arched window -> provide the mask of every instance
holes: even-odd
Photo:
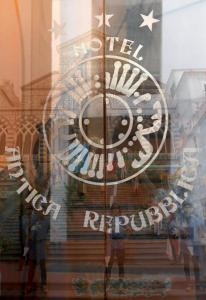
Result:
[[[28,120],[25,122],[22,121],[17,131],[16,142],[16,146],[19,146],[22,154],[27,155],[32,155],[34,146],[38,138],[39,133],[38,132],[37,128],[35,126],[35,122],[29,121]]]
[[[8,129],[9,125],[8,121],[7,121],[3,119],[1,119],[0,124],[0,155],[3,155],[5,153],[6,139],[6,138],[8,134]]]

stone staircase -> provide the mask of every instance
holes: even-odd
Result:
[[[48,259],[52,261],[59,258],[60,260],[73,261],[71,260],[77,261],[82,255],[82,259],[87,259],[85,253],[87,252],[96,259],[101,257],[100,261],[104,261],[104,256],[102,257],[104,253],[104,234],[98,231],[94,231],[89,228],[84,228],[83,226],[85,211],[88,209],[93,210],[101,214],[105,214],[104,205],[104,198],[105,192],[103,188],[88,186],[86,198],[84,201],[75,200],[74,203],[77,203],[71,208],[67,209],[65,198],[65,192],[62,187],[54,190],[52,196],[55,201],[62,204],[62,208],[56,221],[51,221],[51,227],[49,251],[49,255]],[[19,230],[19,207],[13,211],[10,217],[8,217],[2,226],[3,232],[8,235],[11,240],[11,244],[5,253],[2,253],[1,260],[17,260],[20,255]],[[121,185],[121,188],[117,188],[117,197],[121,207],[122,207],[122,214],[130,215],[137,212],[137,204],[143,196],[145,188],[140,189],[138,194],[127,185]],[[141,233],[130,235],[128,243],[134,243],[133,247],[134,249],[139,246],[135,244],[139,238],[147,238],[147,236],[153,234],[153,230],[150,227],[140,232]],[[93,248],[93,241],[98,244],[98,249]],[[129,199],[128,204],[125,205],[125,194]],[[51,237],[53,230],[55,233],[56,237]],[[71,251],[66,252],[69,248],[71,244]],[[84,245],[85,243],[90,245],[90,248]],[[96,256],[94,254],[97,249]],[[137,259],[134,256],[133,260]],[[130,254],[131,250],[129,250],[129,256]],[[137,195],[139,199],[137,201]],[[77,254],[75,259],[75,253]]]
[[[61,245],[52,245],[50,249],[49,260],[56,262],[65,262],[76,264],[89,263],[91,267],[93,263],[95,268],[99,262],[100,265],[104,264],[104,260],[106,253],[106,244],[102,235],[102,239],[80,239],[73,239],[69,240]],[[168,265],[168,260],[165,253],[166,245],[165,240],[128,239],[129,240],[125,240],[125,245],[126,255],[125,263],[131,266],[130,267],[146,265],[151,266],[151,264],[155,265],[164,264]]]
[[[101,214],[104,214],[104,199],[105,191],[101,188],[88,186],[85,201],[78,201],[73,207],[68,209],[66,205],[63,206],[58,217],[57,228],[57,239],[53,235],[53,240],[49,244],[47,264],[48,266],[48,283],[49,291],[48,298],[55,299],[105,299],[103,293],[92,294],[92,292],[79,294],[74,284],[75,280],[83,279],[90,283],[104,279],[106,245],[104,233],[97,231],[93,231],[89,228],[83,228],[84,214],[86,209],[92,209]],[[189,295],[185,290],[185,284],[182,264],[172,265],[166,255],[166,240],[164,230],[159,237],[154,235],[152,227],[145,230],[139,233],[129,233],[125,242],[125,280],[141,280],[148,277],[150,281],[157,278],[161,281],[169,279],[171,286],[165,297],[166,300],[190,300],[194,299],[194,289]],[[20,211],[16,209],[3,226],[3,230],[8,236],[12,238],[12,243],[6,253],[1,255],[1,263],[10,264],[8,268],[12,265],[16,265],[14,272],[16,272],[20,250],[19,240],[18,236],[19,222],[18,216]],[[145,193],[146,187],[141,186],[137,193],[130,186],[122,185],[117,190],[117,198],[122,208],[122,213],[129,215],[137,211],[138,203],[141,204],[141,200],[146,198]],[[5,296],[10,299],[15,295],[19,296],[19,286],[15,281],[15,276],[7,279],[6,286]],[[64,199],[65,193],[61,189],[57,190],[53,194],[58,199]],[[112,278],[118,278],[118,271],[116,261],[112,271]],[[119,295],[124,299],[145,299],[145,297],[131,297],[127,295]],[[107,299],[117,299],[117,297],[108,291]],[[42,296],[38,290],[35,294],[36,298],[42,299]],[[153,295],[152,300],[160,299],[160,295],[157,296]],[[55,229],[55,223],[52,223],[53,229]],[[19,278],[19,273],[16,273],[16,278]],[[149,191],[147,196],[149,202]],[[128,203],[125,199],[129,199]]]

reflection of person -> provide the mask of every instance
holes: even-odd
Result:
[[[29,229],[31,221],[32,207],[29,205],[25,207],[24,213],[20,221],[21,221],[21,238],[22,246],[21,253],[22,251],[21,257],[19,263],[19,269],[21,272],[24,262],[24,258],[26,261],[28,251],[29,233]]]
[[[190,287],[190,277],[191,273],[190,266],[191,262],[193,264],[195,279],[196,286],[198,286],[200,281],[199,260],[198,232],[201,226],[201,222],[200,221],[193,213],[193,209],[192,204],[188,203],[190,202],[186,202],[183,206],[183,212],[180,216],[178,222],[179,236],[180,234],[181,241],[180,245],[181,249],[181,255],[183,256],[184,266],[184,270],[187,282],[187,289],[191,288]]]
[[[111,275],[111,271],[114,263],[115,258],[117,258],[117,262],[119,270],[119,278],[122,279],[124,278],[124,270],[125,252],[124,241],[125,237],[125,233],[123,228],[120,224],[120,228],[119,232],[115,232],[114,228],[115,226],[115,220],[114,216],[121,216],[121,214],[120,207],[114,204],[112,207],[113,222],[112,226],[112,230],[110,234],[109,233],[107,241],[106,258],[106,267],[105,271],[106,275],[106,279],[109,280]]]
[[[200,232],[199,237],[199,258],[198,256],[200,267],[201,265],[200,280],[200,284],[197,286],[196,291],[196,299],[199,300],[205,300],[206,298],[206,285],[205,281],[206,275],[206,237],[206,227],[205,220],[203,220],[201,228],[199,232]]]
[[[179,245],[179,232],[177,226],[176,220],[174,215],[171,215],[168,221],[168,236],[171,249],[171,259],[175,262],[173,263],[177,263],[179,259],[180,252]]]
[[[46,256],[47,238],[49,230],[49,221],[48,216],[44,216],[41,212],[37,213],[33,213],[32,218],[30,233],[29,256],[29,262],[28,281],[27,292],[30,292],[32,289],[33,281],[35,273],[36,266],[39,264],[40,265],[41,279],[41,285],[42,291],[46,293],[47,291],[47,286],[46,288],[47,283],[46,264]]]

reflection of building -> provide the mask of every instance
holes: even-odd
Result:
[[[205,208],[205,170],[206,166],[205,161],[205,156],[206,144],[204,139],[206,127],[205,115],[206,113],[206,93],[205,89],[206,77],[206,70],[189,70],[174,70],[171,74],[167,86],[168,99],[171,115],[171,143],[173,147],[176,159],[175,163],[171,166],[173,170],[170,170],[173,172],[182,166],[183,150],[188,147],[195,148],[197,149],[197,157],[199,161],[198,176],[194,190],[191,197],[195,202],[196,207],[200,206],[201,211],[201,201]]]
[[[13,140],[13,135],[16,129],[17,128],[13,126],[14,123],[19,121],[20,117],[19,112],[20,104],[19,100],[14,93],[12,84],[10,82],[6,81],[2,81],[0,84],[1,109],[0,112],[0,137],[1,143],[0,148],[0,152],[1,158],[4,153],[5,149],[5,145],[11,144]]]
[[[173,126],[173,130],[171,131],[172,137],[172,142],[174,145],[174,149],[181,142],[186,145],[189,137],[194,139],[197,146],[201,141],[201,136],[198,137],[198,133],[204,122],[205,107],[206,99],[205,87],[206,77],[206,70],[176,70],[171,73],[167,86],[167,91],[169,107],[171,112],[171,119]],[[178,149],[175,150],[178,152]]]
[[[22,88],[23,95],[22,104],[15,95],[12,87],[8,82],[4,82],[1,86],[1,108],[0,112],[1,120],[1,129],[0,133],[1,139],[1,157],[3,157],[5,146],[19,146],[20,148],[22,160],[26,171],[31,181],[33,181],[42,171],[47,178],[48,174],[48,165],[44,163],[48,161],[48,152],[43,141],[43,136],[41,128],[42,118],[42,114],[44,103],[50,88],[50,84],[51,76],[46,76],[27,85]]]

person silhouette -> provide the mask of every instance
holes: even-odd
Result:
[[[118,216],[121,221],[121,210],[119,206],[115,204],[111,207],[112,215],[113,219],[112,220],[111,232],[107,234],[107,238],[106,259],[106,266],[105,270],[106,278],[107,283],[109,281],[111,276],[111,271],[116,257],[119,271],[119,279],[123,281],[124,275],[125,251],[125,240],[126,236],[125,229],[120,224],[119,228],[119,232],[115,232],[115,217],[117,217]]]
[[[35,273],[36,266],[38,265],[40,266],[41,280],[41,288],[44,293],[47,293],[47,281],[46,262],[47,240],[48,235],[50,226],[49,217],[42,214],[42,212],[33,212],[30,232],[29,255],[29,267],[28,274],[27,293],[31,292],[33,285],[33,281]]]
[[[183,258],[184,267],[184,271],[186,278],[187,285],[186,290],[190,291],[191,285],[191,263],[193,267],[195,279],[195,284],[197,288],[200,283],[200,267],[199,263],[200,247],[198,244],[198,234],[200,229],[202,225],[201,220],[194,213],[193,209],[193,205],[189,202],[185,202],[183,205],[183,211],[180,215],[177,221],[180,238],[180,254]]]

